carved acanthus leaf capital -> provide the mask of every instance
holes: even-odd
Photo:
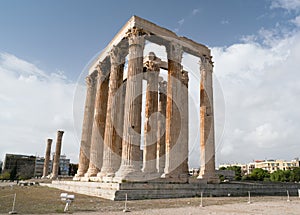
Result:
[[[145,38],[144,38],[146,33],[145,32],[142,28],[132,27],[134,28],[130,28],[126,34],[126,38],[128,39],[129,46],[134,45],[139,45],[143,47],[144,47]]]
[[[206,72],[204,71],[209,72],[207,71],[213,72],[213,63],[211,57],[203,56],[201,56],[200,59],[200,69],[201,73]]]
[[[183,49],[181,45],[175,42],[170,42],[166,47],[167,55],[169,60],[172,60],[176,62],[181,63],[182,59],[183,51]]]
[[[159,92],[165,94],[167,93],[167,81],[160,81],[159,84]]]
[[[93,73],[85,78],[86,83],[88,87],[94,87],[97,82],[97,75],[98,77],[97,71],[94,71]]]
[[[110,52],[110,61],[112,65],[117,65],[124,64],[125,62],[125,58],[127,53],[127,49],[117,46],[113,46],[113,48]]]
[[[182,70],[181,74],[181,78],[182,82],[185,86],[189,86],[188,85],[189,80],[188,73],[189,72]]]

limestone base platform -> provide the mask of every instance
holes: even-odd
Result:
[[[250,191],[252,195],[266,196],[267,195],[287,195],[287,189],[290,195],[298,195],[298,189],[300,189],[300,184],[296,183],[231,183],[211,184],[191,182],[189,183],[173,183],[151,182],[135,182],[113,183],[90,182],[72,181],[52,181],[52,184],[41,184],[41,185],[55,188],[70,192],[72,192],[114,200],[124,200],[126,193],[129,200],[150,199],[176,198],[191,197],[196,197],[200,196],[202,191],[203,196],[244,196],[248,195],[248,191]]]

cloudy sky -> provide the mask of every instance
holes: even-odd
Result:
[[[299,132],[300,128],[300,76],[299,72],[300,48],[300,0],[274,0],[186,1],[154,1],[143,2],[135,0],[125,2],[111,1],[105,3],[98,1],[46,1],[30,0],[24,1],[2,0],[0,9],[0,160],[4,158],[5,153],[18,153],[44,155],[46,138],[55,138],[57,129],[65,129],[63,152],[75,163],[78,159],[80,132],[85,87],[81,85],[85,72],[84,68],[93,57],[103,49],[132,15],[137,15],[205,45],[211,48],[215,65],[214,69],[215,91],[217,163],[249,162],[258,159],[292,159],[300,156]],[[196,136],[190,143],[191,158],[190,165],[196,167],[199,161],[198,140]],[[197,62],[190,62],[187,56],[184,60],[185,68],[192,68]]]

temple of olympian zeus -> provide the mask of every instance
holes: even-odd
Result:
[[[200,96],[200,135],[201,139],[199,144],[201,152],[200,162],[201,166],[198,181],[211,182],[218,182],[215,172],[214,114],[213,107],[213,87],[212,82],[213,64],[210,49],[187,38],[178,36],[174,33],[134,15],[119,32],[92,64],[86,78],[87,88],[79,160],[79,169],[73,181],[113,182],[117,183],[130,182],[147,182],[151,181],[188,183],[188,174],[189,110],[188,93],[189,71],[184,71],[181,60],[184,52],[199,58],[199,72],[202,78],[199,84]],[[154,52],[144,53],[145,40],[165,47],[167,56],[167,62],[162,61]],[[142,125],[142,97],[143,81],[147,83],[146,88],[146,95],[144,125]],[[167,81],[163,79],[160,75],[161,68],[168,71]],[[124,66],[127,62],[127,75]]]

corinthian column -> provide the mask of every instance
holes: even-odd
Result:
[[[132,181],[141,180],[141,164],[140,151],[141,129],[141,121],[142,101],[143,59],[144,40],[143,31],[137,28],[133,28],[128,31],[127,36],[129,44],[129,48],[128,71],[126,91],[125,104],[124,110],[125,110],[123,133],[122,150],[122,158],[121,165],[115,176],[114,180],[119,182],[123,180]]]
[[[181,103],[180,107],[181,119],[181,133],[180,137],[181,153],[180,152],[182,162],[181,165],[181,176],[179,177],[188,177],[188,155],[189,125],[189,114],[188,85],[189,78],[188,76],[188,72],[182,70],[181,75],[181,80],[182,84],[181,89]]]
[[[147,85],[146,92],[145,118],[144,137],[144,142],[143,163],[143,167],[142,171],[147,174],[148,179],[159,176],[156,165],[157,145],[157,123],[158,117],[157,119],[158,113],[158,78],[160,67],[160,59],[156,57],[152,51],[147,58],[144,64],[146,68]]]
[[[127,51],[126,51],[120,47],[114,47],[110,54],[111,68],[109,85],[109,89],[106,119],[106,124],[104,141],[103,160],[103,164],[100,172],[97,176],[101,178],[104,177],[113,177],[116,172],[120,166],[122,150],[122,130],[124,115],[122,89],[124,64]]]
[[[201,73],[200,94],[200,131],[201,139],[200,143],[201,151],[201,164],[200,173],[198,177],[200,179],[204,179],[210,182],[217,182],[219,181],[215,174],[215,153],[214,130],[214,122],[213,99],[213,83],[212,76],[213,68],[212,63],[209,58],[201,57],[200,68]]]
[[[167,95],[166,97],[167,89],[167,83],[166,81],[163,81],[159,82],[159,101],[158,110],[160,114],[159,116],[158,123],[158,129],[157,138],[158,136],[157,145],[157,165],[158,171],[161,175],[164,171],[165,165],[165,131],[166,113],[166,109]]]
[[[161,176],[164,178],[171,178],[175,180],[180,179],[181,169],[181,164],[182,162],[180,154],[181,152],[181,145],[180,141],[178,141],[181,134],[181,117],[180,113],[181,97],[181,75],[180,75],[182,68],[181,63],[183,51],[181,46],[175,43],[171,43],[167,46],[168,68],[168,75],[167,98],[166,125],[166,160],[164,174]]]
[[[45,157],[43,170],[43,174],[42,178],[47,178],[49,170],[49,165],[50,155],[51,151],[52,139],[47,139],[47,143]]]
[[[107,105],[108,90],[108,86],[107,69],[110,67],[105,63],[101,63],[97,66],[98,76],[97,80],[98,84],[96,94],[95,109],[92,132],[91,142],[89,167],[85,177],[92,177],[97,175],[100,170],[102,165],[103,153],[103,142],[105,130],[106,113]]]
[[[56,147],[53,163],[53,167],[52,172],[51,179],[56,179],[58,178],[59,166],[60,160],[61,148],[62,142],[62,138],[64,131],[57,131],[57,133]]]
[[[74,178],[74,180],[80,180],[80,176],[82,178],[87,171],[89,166],[90,156],[91,137],[92,133],[93,120],[94,112],[95,98],[97,86],[97,80],[96,82],[97,75],[97,71],[94,71],[91,75],[86,78],[87,91],[86,96],[84,114],[84,116],[82,128],[82,132],[80,148],[79,160],[79,164],[77,173]]]

